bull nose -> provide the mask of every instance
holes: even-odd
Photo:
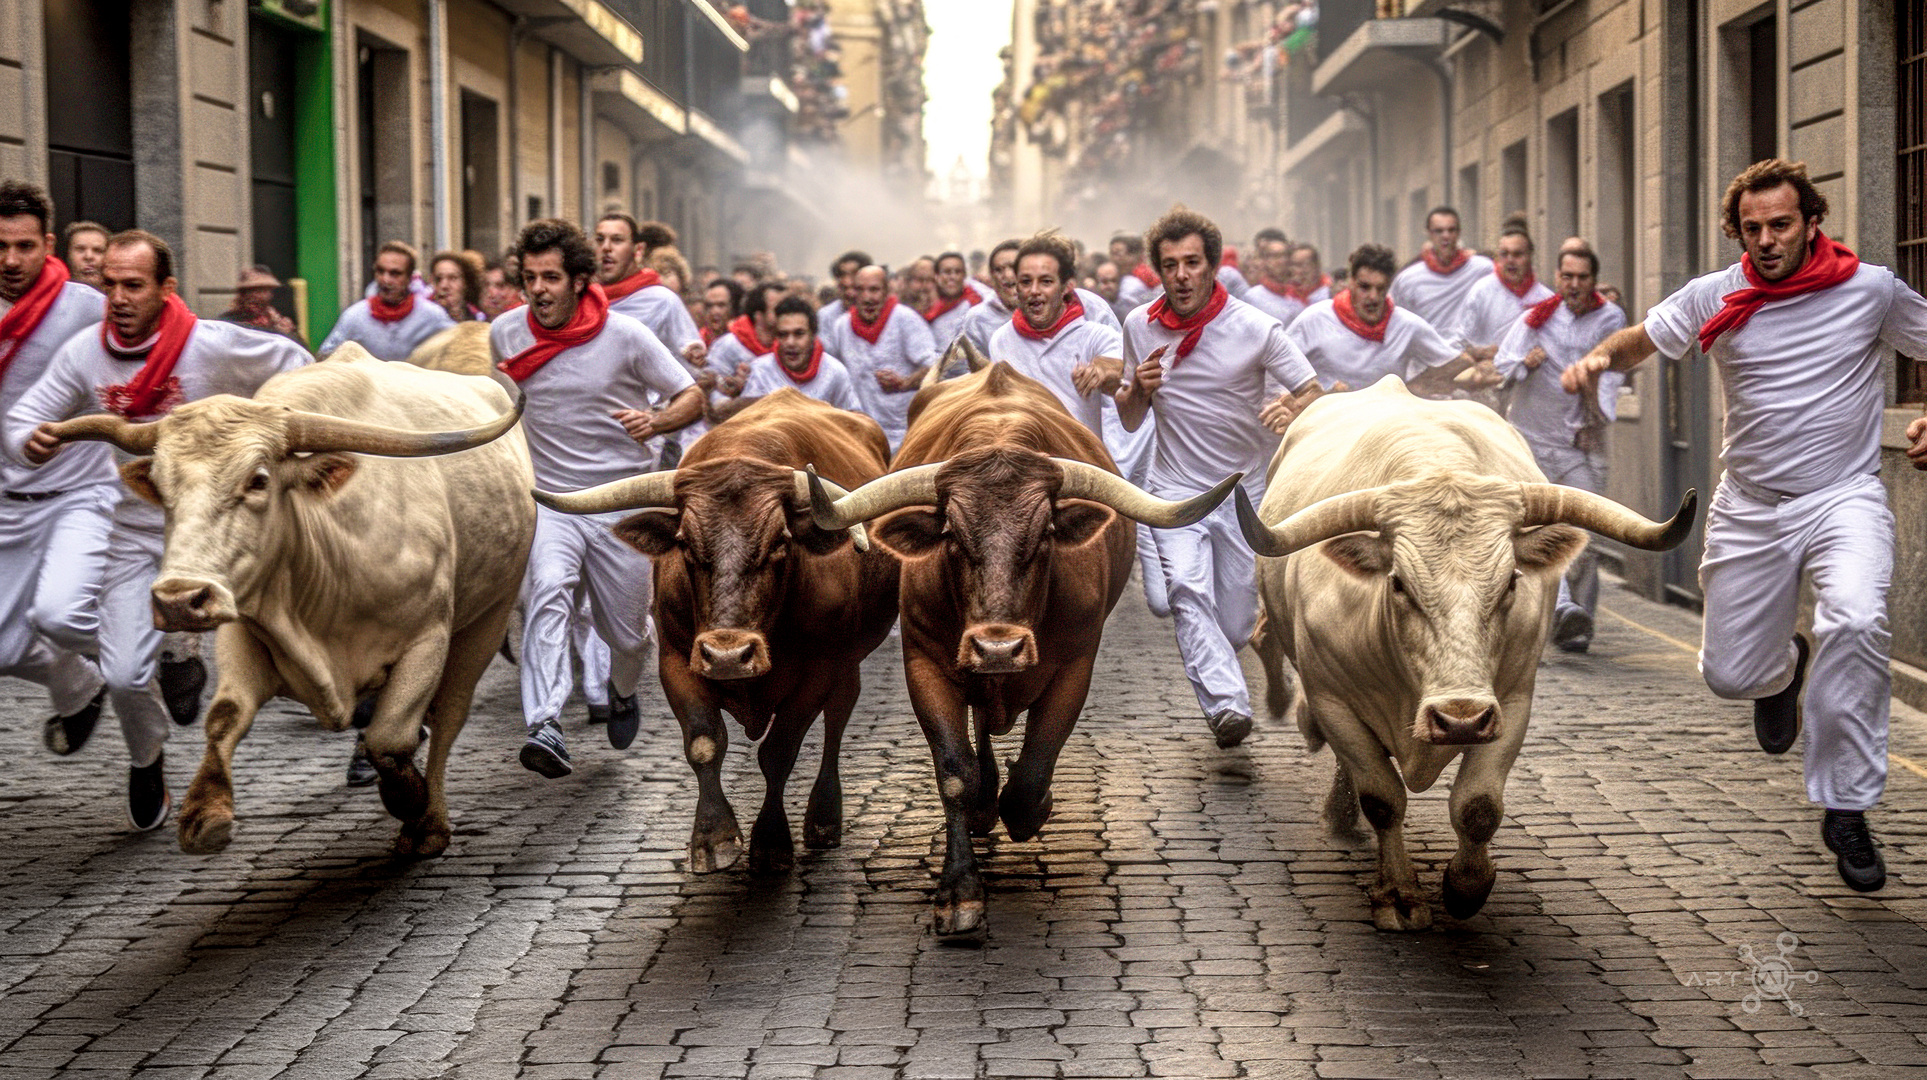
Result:
[[[693,664],[698,674],[709,679],[724,680],[751,678],[767,673],[770,667],[766,642],[761,634],[730,630],[702,632],[696,639]]]
[[[169,579],[156,582],[150,591],[155,627],[164,631],[205,631],[233,619],[235,615],[230,597],[225,590],[210,582],[185,579]]]
[[[1499,735],[1499,712],[1496,700],[1475,698],[1454,698],[1428,702],[1421,708],[1421,737],[1428,742],[1444,745],[1463,745],[1489,743]]]
[[[1018,627],[992,626],[973,629],[965,635],[963,654],[959,659],[959,667],[981,674],[998,674],[1019,672],[1034,666],[1037,660],[1033,635],[1027,630]]]

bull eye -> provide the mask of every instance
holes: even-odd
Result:
[[[270,478],[265,469],[257,469],[250,477],[245,490],[250,493],[264,492],[269,488]]]
[[[1404,583],[1400,577],[1396,575],[1391,575],[1390,580],[1391,589],[1394,593],[1402,597],[1407,596],[1407,591]]]

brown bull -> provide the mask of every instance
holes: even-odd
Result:
[[[987,835],[998,818],[1015,841],[1034,837],[1050,814],[1053,766],[1085,702],[1104,622],[1126,583],[1135,552],[1133,519],[1161,527],[1189,524],[1208,514],[1239,478],[1184,503],[1158,501],[1121,478],[1100,440],[1066,411],[1049,389],[1000,363],[983,371],[927,389],[888,476],[833,501],[826,490],[813,489],[819,526],[837,528],[898,511],[878,525],[876,537],[902,559],[901,612],[905,670],[912,703],[932,750],[946,821],[946,861],[936,898],[935,927],[942,936],[973,933],[984,924],[985,892],[970,844],[972,835]],[[1000,796],[992,740],[1028,711],[1024,742]],[[977,717],[974,754],[966,709]]]
[[[701,438],[673,471],[652,473],[570,496],[536,495],[554,509],[587,514],[650,506],[616,526],[618,536],[655,560],[655,601],[661,685],[683,729],[686,757],[697,776],[700,794],[689,847],[690,869],[704,873],[730,867],[741,854],[741,832],[721,785],[721,762],[728,742],[722,711],[735,716],[756,744],[767,792],[750,839],[751,865],[758,870],[780,869],[792,862],[793,844],[782,793],[805,735],[818,712],[824,716],[824,755],[803,822],[805,846],[825,849],[839,845],[842,816],[838,756],[841,739],[861,689],[859,663],[884,640],[897,613],[897,561],[846,530],[819,530],[811,520],[807,484],[798,468],[811,462],[840,485],[861,486],[887,469],[888,445],[876,422],[785,389],[761,399]]]

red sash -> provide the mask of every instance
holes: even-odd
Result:
[[[1385,316],[1376,324],[1367,324],[1360,319],[1353,308],[1351,293],[1349,289],[1335,295],[1332,300],[1334,312],[1345,327],[1360,337],[1373,342],[1382,342],[1390,323],[1395,305],[1388,296],[1386,301]]]
[[[818,340],[813,342],[813,351],[808,364],[802,372],[791,371],[787,365],[783,363],[780,356],[776,357],[777,367],[797,385],[806,384],[817,376],[824,353],[822,343]]]
[[[645,288],[662,283],[660,274],[652,269],[643,269],[613,284],[602,287],[609,302],[617,302]]]
[[[744,348],[748,350],[753,358],[774,352],[776,345],[775,341],[764,342],[757,338],[752,318],[746,314],[737,317],[729,323],[728,330]]]
[[[35,280],[0,320],[0,379],[4,379],[5,373],[13,358],[52,308],[71,276],[62,260],[49,256]]]
[[[1222,311],[1228,300],[1228,293],[1221,284],[1214,281],[1211,297],[1203,307],[1187,318],[1179,318],[1170,307],[1167,297],[1161,297],[1152,303],[1147,313],[1149,320],[1171,330],[1185,333],[1176,350],[1176,358],[1182,359],[1195,349],[1207,324]],[[1178,366],[1175,358],[1172,367]]]
[[[578,301],[574,314],[564,326],[551,330],[541,325],[530,308],[526,321],[535,339],[533,345],[497,366],[518,383],[527,379],[562,351],[588,342],[601,332],[608,318],[608,300],[602,286],[592,281]]]
[[[1440,275],[1448,275],[1454,273],[1463,266],[1470,257],[1470,252],[1464,248],[1457,248],[1452,262],[1448,265],[1439,262],[1431,246],[1429,244],[1422,249],[1422,257],[1429,269]]]
[[[1536,284],[1536,276],[1533,270],[1529,267],[1522,284],[1515,286],[1506,278],[1495,262],[1494,269],[1494,274],[1501,285],[1513,294],[1517,298],[1523,300]]]
[[[155,343],[148,352],[140,368],[128,382],[104,388],[101,392],[101,404],[109,411],[131,420],[147,418],[163,414],[183,399],[180,384],[173,372],[198,321],[197,317],[176,294],[170,294],[159,317]],[[102,344],[110,356],[132,352],[134,347],[122,342],[109,321],[103,321],[101,328]]]
[[[1834,242],[1823,233],[1817,231],[1805,262],[1796,272],[1781,281],[1769,282],[1759,276],[1747,254],[1742,256],[1741,267],[1750,287],[1724,295],[1724,308],[1704,324],[1698,335],[1702,352],[1709,350],[1720,335],[1743,327],[1760,307],[1769,302],[1795,297],[1841,284],[1856,274],[1860,262],[1855,253]]]
[[[858,308],[853,307],[849,310],[850,324],[855,333],[873,346],[878,342],[899,302],[895,296],[887,297],[875,322],[871,323],[864,321]]]
[[[406,318],[412,313],[417,299],[411,290],[404,297],[402,303],[390,305],[377,293],[367,298],[370,313],[377,321],[387,324],[397,323]]]
[[[1069,325],[1085,318],[1085,310],[1076,292],[1072,290],[1067,297],[1063,313],[1055,323],[1047,329],[1039,330],[1032,327],[1021,310],[1013,314],[1012,325],[1019,334],[1033,340],[1045,340],[1053,337]],[[1180,355],[1189,350],[1180,345]]]

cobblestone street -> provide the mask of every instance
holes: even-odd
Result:
[[[39,747],[40,698],[20,682],[0,685],[0,734],[16,754],[0,790],[0,1076],[345,1077],[1172,1077],[1890,1077],[1927,1063],[1927,750],[1927,718],[1898,711],[1888,796],[1872,820],[1891,873],[1885,892],[1864,898],[1841,885],[1803,792],[1798,753],[1767,759],[1755,747],[1747,706],[1712,699],[1694,673],[1695,618],[1610,588],[1591,655],[1547,654],[1531,734],[1507,790],[1507,817],[1492,846],[1499,881],[1483,913],[1458,923],[1437,910],[1438,878],[1454,847],[1442,784],[1412,801],[1407,838],[1438,913],[1432,931],[1400,936],[1373,930],[1365,897],[1372,847],[1336,847],[1317,820],[1333,759],[1307,756],[1296,730],[1264,721],[1245,748],[1215,750],[1181,673],[1169,626],[1151,619],[1134,589],[1112,620],[1090,704],[1057,772],[1055,815],[1036,843],[987,842],[991,930],[981,947],[942,946],[927,933],[942,821],[925,745],[907,708],[895,640],[876,653],[844,750],[845,834],[840,850],[801,854],[793,876],[760,880],[739,869],[699,878],[682,869],[696,788],[650,672],[642,738],[619,754],[576,713],[567,723],[577,774],[548,782],[520,768],[515,670],[497,662],[449,770],[455,839],[444,858],[408,864],[387,857],[394,828],[373,790],[342,786],[350,739],[323,733],[284,701],[268,709],[237,756],[237,839],[223,856],[182,855],[171,825],[151,835],[126,832],[124,749],[111,718],[82,755],[55,760]],[[729,793],[747,828],[762,782],[741,741],[729,749]],[[201,751],[198,728],[171,741],[169,778],[178,801]],[[816,763],[814,736],[789,787],[796,826]]]

